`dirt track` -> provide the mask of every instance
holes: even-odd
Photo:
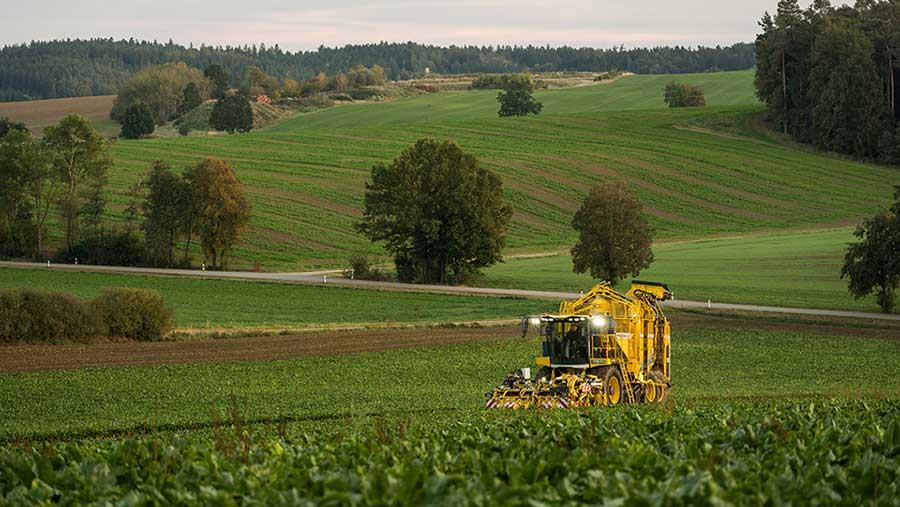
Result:
[[[160,342],[115,342],[68,345],[29,345],[0,347],[0,373],[10,373],[69,369],[243,361],[284,359],[308,356],[323,356],[411,348],[427,347],[481,341],[518,335],[517,327],[413,329],[388,329],[305,333],[289,336],[270,336],[250,338],[234,338]]]
[[[428,347],[518,337],[520,332],[517,325],[479,328],[414,328],[316,332],[282,336],[191,340],[147,343],[113,342],[67,345],[38,345],[0,346],[0,373],[14,373],[70,369],[115,367],[286,359],[311,356],[324,356],[398,349]],[[871,328],[822,323],[801,323],[738,317],[682,313],[672,315],[673,328],[677,330],[702,327],[732,329],[761,329],[880,339],[900,339],[900,328]]]

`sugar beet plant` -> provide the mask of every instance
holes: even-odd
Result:
[[[381,422],[361,427],[329,424],[328,438],[304,433],[277,439],[258,439],[243,452],[226,452],[217,441],[198,434],[161,440],[147,437],[116,442],[62,444],[56,447],[0,447],[0,504],[77,504],[292,505],[807,505],[900,505],[900,401],[818,401],[757,404],[704,404],[675,407],[633,407],[572,412],[509,412],[455,417],[449,422],[406,425]]]

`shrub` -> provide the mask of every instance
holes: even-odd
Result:
[[[376,267],[372,266],[369,259],[366,256],[360,255],[351,256],[349,260],[350,268],[344,272],[345,277],[353,279],[376,281],[386,281],[391,280],[389,276]]]
[[[59,341],[79,341],[97,336],[100,330],[96,316],[92,313],[90,307],[70,294],[26,288],[0,290],[0,343],[51,343]]]
[[[701,107],[706,105],[704,92],[702,88],[686,84],[671,82],[666,87],[664,91],[664,101],[668,104],[670,108],[693,107]]]
[[[440,91],[436,86],[428,84],[417,84],[413,87],[419,90],[424,91],[428,93],[437,93]]]
[[[153,341],[160,340],[165,335],[169,328],[172,311],[166,307],[162,295],[156,291],[142,289],[122,288],[106,288],[92,301],[92,306],[106,335],[113,337],[121,337],[139,341]]]

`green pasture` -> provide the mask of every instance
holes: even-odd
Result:
[[[146,172],[152,159],[163,159],[180,168],[208,156],[231,160],[244,184],[253,208],[251,227],[243,244],[235,250],[235,268],[249,268],[259,262],[263,270],[293,270],[344,265],[351,254],[384,255],[384,251],[354,231],[353,224],[360,218],[364,186],[373,163],[389,161],[419,138],[427,136],[456,141],[503,177],[507,197],[515,210],[508,236],[507,253],[553,251],[572,243],[571,219],[590,186],[613,179],[624,180],[637,192],[661,238],[695,238],[768,229],[809,228],[848,222],[870,214],[890,200],[892,184],[899,180],[898,171],[798,149],[771,136],[737,135],[755,124],[762,109],[753,96],[751,71],[683,76],[629,76],[613,83],[539,92],[545,111],[538,117],[497,119],[494,92],[447,92],[376,104],[345,105],[300,115],[275,126],[243,135],[204,136],[117,142],[113,150],[115,165],[111,178],[113,216],[120,216],[125,206],[125,190]],[[704,85],[710,107],[693,110],[668,110],[662,102],[662,88],[669,79]]]
[[[93,298],[102,288],[118,286],[158,290],[175,311],[174,324],[181,328],[305,327],[318,325],[405,322],[449,323],[453,322],[515,318],[526,314],[543,312],[553,306],[547,302],[518,298],[431,294],[313,286],[296,284],[183,278],[101,273],[91,273],[5,268],[0,268],[0,288],[25,287],[65,291],[83,298]]]
[[[816,308],[880,312],[873,296],[857,300],[848,293],[846,279],[839,278],[847,243],[856,241],[850,228],[807,232],[777,233],[731,238],[657,244],[654,248],[655,262],[639,275],[639,279],[667,283],[677,299],[792,307]],[[590,289],[596,281],[588,274],[573,273],[571,255],[559,255],[548,257],[511,259],[487,269],[484,276],[472,283],[481,286],[574,292]],[[627,290],[630,279],[617,285],[620,290]]]

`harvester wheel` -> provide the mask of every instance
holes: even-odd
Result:
[[[658,400],[659,391],[660,387],[656,383],[655,378],[654,380],[651,375],[650,382],[645,383],[641,386],[643,391],[644,396],[644,401],[647,403],[656,403]]]
[[[617,405],[623,402],[623,379],[617,368],[611,367],[606,370],[603,380],[603,384],[609,405]]]
[[[657,393],[655,401],[657,403],[661,403],[665,401],[667,397],[667,388],[665,379],[662,373],[658,371],[654,371],[650,374],[649,378],[653,381],[656,386],[656,391]]]

